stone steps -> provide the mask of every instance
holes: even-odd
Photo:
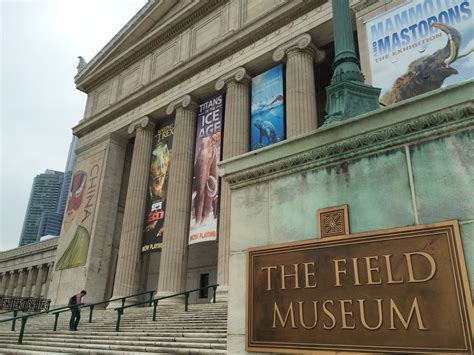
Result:
[[[151,320],[152,312],[150,308],[127,309],[121,319],[120,332],[115,332],[116,317],[117,313],[112,310],[94,310],[93,323],[88,323],[88,312],[83,311],[78,333],[69,331],[69,312],[62,313],[59,319],[57,331],[53,331],[54,317],[47,315],[35,317],[28,321],[23,340],[23,345],[16,344],[21,324],[18,320],[15,332],[10,331],[11,324],[0,324],[0,353],[19,354],[87,353],[92,354],[110,353],[119,354],[155,353],[196,354],[226,354],[227,338],[227,304],[221,304],[191,305],[188,312],[184,312],[183,307],[179,307],[162,305],[155,322]]]

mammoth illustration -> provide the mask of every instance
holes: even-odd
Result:
[[[216,207],[218,191],[218,175],[217,164],[219,157],[216,144],[220,141],[220,133],[215,133],[210,137],[206,137],[202,139],[196,152],[194,172],[195,171],[193,207],[193,213],[197,224],[201,224],[204,219],[205,220],[212,211],[214,218],[217,218],[217,209]]]
[[[387,105],[398,102],[411,97],[422,94],[441,87],[445,79],[454,74],[458,74],[458,71],[450,66],[456,60],[470,54],[459,55],[458,51],[461,44],[461,34],[454,28],[442,23],[433,23],[432,26],[441,30],[449,37],[446,46],[430,55],[424,56],[415,60],[409,64],[407,72],[398,78],[396,80],[390,90],[384,94],[381,100],[383,104]]]

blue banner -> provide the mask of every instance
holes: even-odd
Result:
[[[258,149],[278,142],[284,139],[285,131],[285,121],[283,73],[283,65],[281,64],[257,76],[252,79],[251,94],[251,143],[251,150]]]

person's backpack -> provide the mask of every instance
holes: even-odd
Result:
[[[69,299],[68,306],[70,306],[75,305],[77,301],[76,299],[76,295],[74,295]]]

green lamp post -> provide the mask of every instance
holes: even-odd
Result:
[[[334,72],[330,84],[326,89],[327,96],[326,109],[327,113],[323,127],[379,108],[379,101],[380,89],[364,84],[364,76],[360,69],[359,61],[355,53],[355,49],[353,40],[352,25],[349,3],[349,0],[332,0],[335,51]]]

